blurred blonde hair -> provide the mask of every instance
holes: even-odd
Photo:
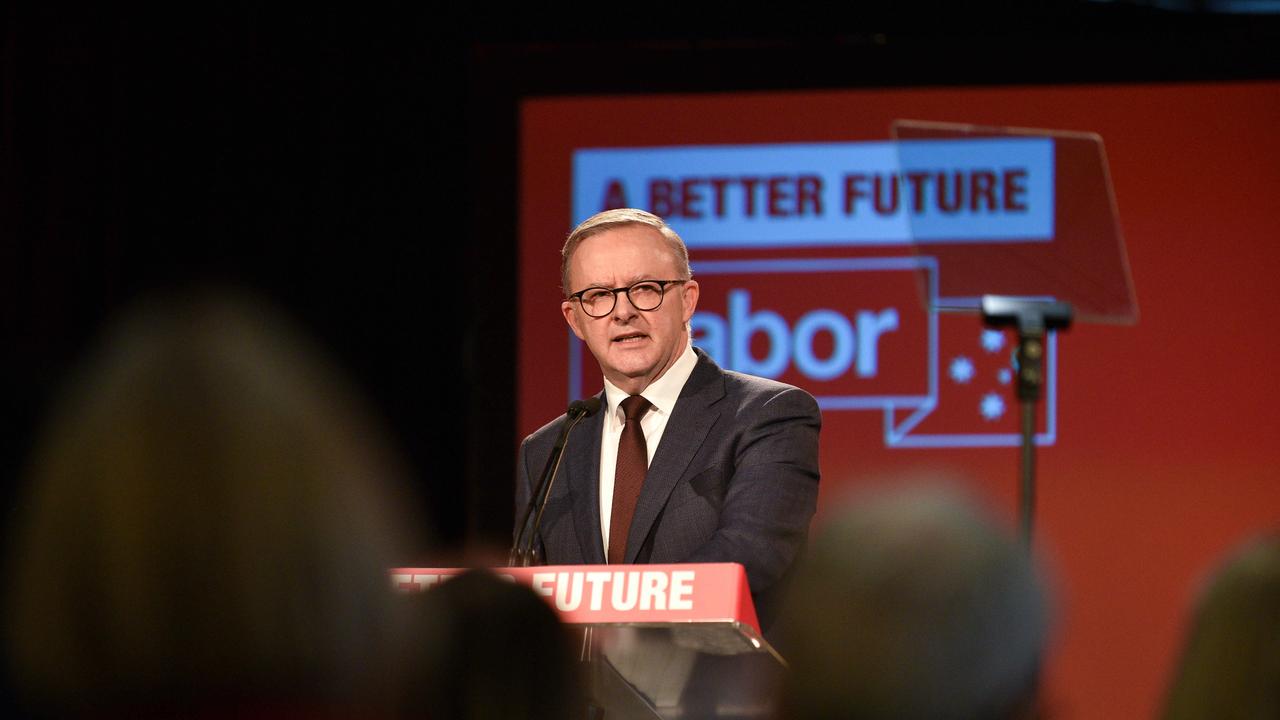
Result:
[[[1172,720],[1280,718],[1280,535],[1273,534],[1249,543],[1235,552],[1217,573],[1198,605],[1178,668],[1167,698],[1163,719]]]
[[[403,469],[388,449],[378,424],[334,369],[285,320],[251,299],[206,292],[138,307],[113,327],[53,413],[27,474],[27,500],[20,510],[7,615],[17,685],[37,707],[146,703],[179,707],[217,699],[224,702],[306,699],[316,703],[357,701],[378,681],[396,631],[387,568],[404,562],[412,542],[402,491]]]

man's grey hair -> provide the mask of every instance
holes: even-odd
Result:
[[[678,274],[678,278],[653,278],[687,280],[693,278],[686,245],[677,233],[660,217],[642,210],[631,208],[623,208],[603,211],[583,221],[569,235],[562,249],[561,276],[562,288],[566,296],[574,291],[569,287],[569,271],[572,255],[580,244],[588,238],[606,231],[629,225],[640,225],[652,227],[662,235],[672,253]]]

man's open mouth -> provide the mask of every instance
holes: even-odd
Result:
[[[630,334],[621,335],[613,338],[612,342],[619,343],[637,342],[649,337],[642,333],[632,333]]]

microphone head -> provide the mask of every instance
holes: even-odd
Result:
[[[602,403],[599,397],[594,396],[581,400],[576,400],[569,405],[568,411],[568,415],[572,417],[580,415],[586,417],[592,416],[600,410]]]

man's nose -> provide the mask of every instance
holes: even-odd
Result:
[[[622,321],[626,321],[639,314],[639,311],[632,305],[628,294],[624,291],[620,291],[616,293],[616,298],[612,315],[615,320]]]

